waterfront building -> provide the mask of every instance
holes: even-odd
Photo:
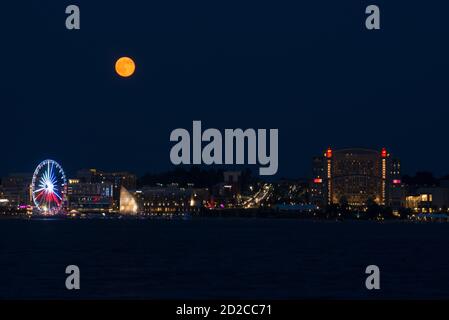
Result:
[[[227,191],[236,196],[240,194],[241,194],[241,178],[242,172],[240,171],[227,171],[223,172],[224,181],[224,185],[226,186]]]
[[[203,207],[210,196],[208,188],[194,188],[190,187],[186,188],[179,187],[175,185],[170,185],[168,186],[146,187],[134,192],[134,197],[136,200],[139,212],[146,214],[180,213],[185,212],[198,212]]]
[[[9,200],[5,198],[2,185],[0,185],[0,208],[9,207]]]
[[[333,204],[347,203],[352,207],[365,207],[371,200],[380,205],[390,205],[392,200],[393,190],[400,187],[401,183],[400,176],[400,162],[391,156],[385,148],[378,150],[355,148],[335,150],[328,148],[322,156],[313,158],[313,179],[311,183],[311,203],[321,206]]]
[[[312,171],[313,178],[310,184],[310,202],[320,208],[324,207],[328,203],[327,194],[327,188],[326,190],[327,185],[325,182],[325,177],[327,176],[326,171],[326,165],[327,161],[326,157],[319,156],[321,157],[313,157],[312,167],[313,173]]]
[[[414,192],[406,197],[406,207],[417,213],[447,212],[449,207],[449,188],[437,186],[433,186],[431,187],[421,187],[417,188]]]
[[[113,185],[110,183],[100,183],[82,182],[78,179],[68,179],[67,197],[69,210],[75,210],[81,212],[93,212],[97,211],[102,212],[108,212],[113,210]]]
[[[119,210],[120,206],[120,196],[121,188],[123,187],[127,190],[136,190],[137,179],[136,175],[128,172],[106,172],[95,169],[84,169],[77,172],[77,177],[81,182],[90,183],[99,183],[112,184],[113,188],[113,206],[115,210]]]
[[[9,204],[11,206],[27,206],[31,204],[31,195],[30,186],[32,178],[32,173],[15,173],[3,178],[2,179],[2,189],[4,202]]]

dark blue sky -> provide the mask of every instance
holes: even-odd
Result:
[[[414,2],[408,1],[214,1],[49,1],[12,1],[2,3],[0,21],[2,69],[1,82],[1,139],[0,176],[9,172],[30,171],[44,158],[54,158],[70,173],[82,167],[98,167],[107,170],[130,170],[139,174],[169,169],[170,132],[177,127],[191,128],[192,120],[203,120],[203,127],[228,128],[279,128],[279,176],[302,176],[310,174],[311,158],[329,145],[336,147],[361,146],[379,148],[385,146],[401,159],[406,172],[428,169],[438,174],[449,173],[447,134],[449,95],[449,26],[446,21],[449,5],[439,1]],[[133,56],[139,69],[131,79],[118,79],[113,70],[115,59],[123,55]],[[365,6],[376,3],[381,9],[381,31],[367,31],[364,26]],[[65,6],[78,3],[81,10],[81,31],[65,30]]]

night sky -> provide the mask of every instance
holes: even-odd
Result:
[[[405,173],[428,169],[440,175],[449,173],[448,122],[449,90],[449,4],[442,1],[337,1],[333,0],[283,1],[141,1],[48,1],[3,1],[0,7],[1,61],[0,111],[1,137],[0,177],[12,172],[32,172],[39,162],[47,158],[55,159],[71,174],[82,167],[95,167],[106,170],[128,170],[141,174],[172,169],[169,157],[171,130],[181,127],[191,130],[193,120],[201,120],[204,128],[279,128],[279,176],[299,177],[311,175],[311,158],[329,146],[337,148],[361,146],[379,149],[384,146],[401,159]],[[115,60],[121,56],[133,56],[137,66],[136,74],[130,79],[118,78],[113,69]],[[65,7],[70,4],[79,4],[81,12],[81,31],[70,31],[65,28]],[[381,9],[381,31],[365,30],[365,7],[376,3]]]

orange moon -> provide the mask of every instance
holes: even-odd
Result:
[[[136,67],[134,62],[132,58],[126,57],[121,57],[116,61],[115,65],[115,69],[118,75],[122,77],[129,77],[133,75],[135,71]]]

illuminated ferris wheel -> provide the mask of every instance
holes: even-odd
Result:
[[[67,183],[64,171],[58,163],[52,160],[45,160],[38,165],[33,175],[31,186],[32,198],[35,205],[41,214],[52,215],[59,213],[64,203]]]

